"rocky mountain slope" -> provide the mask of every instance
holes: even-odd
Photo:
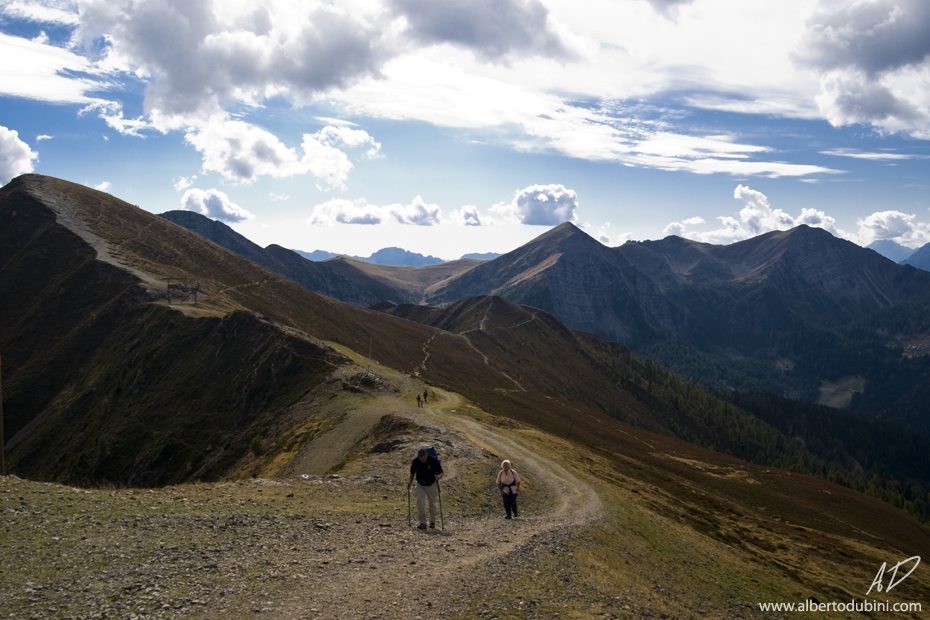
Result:
[[[909,265],[926,271],[930,271],[930,243],[929,243],[918,249],[905,259],[899,262],[903,265]]]
[[[925,311],[930,299],[930,279],[925,273],[897,265],[868,250],[806,226],[771,233],[723,247],[673,237],[607,248],[567,222],[508,254],[486,262],[456,261],[426,268],[383,267],[344,259],[324,263],[340,277],[301,277],[299,264],[275,270],[314,290],[356,304],[374,303],[375,298],[396,303],[424,303],[441,306],[479,295],[496,295],[549,312],[571,327],[623,343],[691,379],[720,390],[763,391],[843,407],[896,422],[930,435],[930,422],[918,406],[930,396],[924,388],[930,381],[930,322]],[[333,286],[338,280],[352,285]]]
[[[324,426],[307,423],[308,412],[335,386],[354,385],[347,356],[370,351],[374,360],[420,377],[555,432],[566,427],[566,411],[589,420],[623,419],[664,434],[687,432],[708,445],[740,447],[731,430],[713,427],[643,388],[650,382],[637,360],[621,347],[569,331],[553,317],[489,297],[471,301],[454,310],[473,330],[448,331],[345,304],[314,293],[169,222],[99,192],[47,177],[27,174],[0,190],[0,275],[0,340],[4,357],[4,395],[12,470],[40,478],[78,481],[115,480],[137,484],[162,484],[191,478],[214,479],[231,471],[251,452],[261,451],[264,438],[290,431],[308,442]],[[579,421],[572,433],[594,441],[599,435],[598,424]]]
[[[365,306],[387,298],[407,298],[404,294],[355,268],[354,262],[344,261],[315,262],[307,259],[296,252],[274,244],[263,249],[222,223],[190,211],[179,210],[162,213],[160,217],[183,227],[220,246],[318,293],[356,305]]]
[[[570,327],[614,339],[694,380],[721,389],[760,390],[817,401],[824,387],[855,376],[867,398],[843,402],[861,411],[894,419],[930,433],[930,426],[909,403],[920,401],[919,388],[930,381],[926,360],[905,354],[906,343],[921,342],[930,332],[925,310],[930,299],[930,278],[925,272],[896,265],[875,253],[839,239],[822,230],[805,227],[771,233],[727,246],[713,246],[675,237],[606,248],[568,222],[508,254],[426,289],[426,301],[440,305],[478,294],[494,294],[553,313]],[[888,369],[896,368],[896,390],[889,389]],[[874,407],[876,401],[888,401],[887,407]]]

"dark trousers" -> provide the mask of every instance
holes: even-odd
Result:
[[[506,494],[502,495],[503,499],[503,503],[507,516],[510,517],[511,515],[518,516],[517,501],[517,494]]]

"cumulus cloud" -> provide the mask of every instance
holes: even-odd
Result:
[[[706,222],[699,216],[668,224],[663,231],[663,235],[675,235],[707,243],[731,243],[776,230],[786,230],[803,224],[824,229],[837,236],[848,237],[844,232],[835,228],[836,220],[822,211],[810,208],[804,208],[799,216],[795,217],[780,209],[772,208],[766,195],[741,184],[734,191],[734,198],[743,201],[744,205],[738,214],[738,219],[731,216],[717,216],[721,226],[711,231],[694,231],[689,228]]]
[[[891,210],[874,213],[864,218],[857,219],[859,241],[863,246],[877,240],[892,240],[909,248],[918,248],[930,242],[930,225],[915,221],[916,217],[914,214],[906,214],[899,211]]]
[[[765,195],[740,184],[734,191],[734,198],[744,201],[745,205],[740,212],[741,221],[748,229],[752,236],[775,230],[785,230],[794,226],[794,220],[790,215],[779,209],[772,209]]]
[[[886,131],[905,131],[917,137],[930,138],[930,11],[930,4],[923,0],[871,0],[855,2],[823,2],[808,24],[808,30],[798,55],[799,61],[821,73],[821,91],[816,100],[822,113],[834,125],[869,123]]]
[[[203,172],[214,171],[232,181],[248,184],[263,176],[281,178],[310,173],[330,188],[346,189],[345,182],[353,166],[345,152],[333,145],[338,144],[350,147],[368,146],[366,157],[374,157],[381,146],[362,130],[354,130],[343,127],[327,127],[313,134],[304,134],[302,144],[303,155],[298,154],[296,149],[287,147],[272,133],[242,121],[230,120],[223,115],[216,115],[202,126],[190,130],[184,139],[203,154]]]
[[[14,177],[33,171],[33,160],[38,159],[38,153],[32,151],[28,144],[19,139],[17,131],[0,125],[0,184],[5,184]]]
[[[377,156],[381,148],[381,144],[377,142],[364,130],[352,129],[346,126],[341,125],[339,126],[328,126],[313,135],[315,139],[326,146],[352,148],[367,147],[365,157],[371,159]]]
[[[451,211],[448,218],[457,225],[473,227],[493,225],[494,219],[481,214],[477,206],[473,205],[467,205],[458,209]]]
[[[882,72],[921,62],[930,54],[930,5],[924,0],[869,0],[854,2],[821,2],[820,9],[811,19],[804,50],[805,60],[813,65],[828,69],[854,67],[874,76]]]
[[[495,60],[521,56],[538,55],[564,60],[576,57],[553,28],[546,7],[538,0],[448,0],[441,2],[430,0],[391,0],[392,7],[405,17],[411,35],[421,43],[430,44],[449,43],[469,49],[482,59]]]
[[[363,199],[352,201],[345,199],[333,199],[313,207],[308,223],[315,225],[351,224],[372,225],[388,222],[408,225],[429,226],[439,225],[443,216],[439,205],[426,203],[421,196],[416,196],[409,204],[398,203],[381,206],[370,204]]]
[[[146,109],[174,115],[211,114],[230,101],[254,102],[282,91],[306,98],[334,86],[344,86],[356,78],[376,71],[381,61],[378,52],[381,34],[359,5],[336,7],[326,2],[268,2],[259,5],[192,0],[168,3],[159,0],[84,0],[79,35],[86,42],[105,41],[107,60],[114,66],[152,78],[146,94]]]
[[[492,213],[499,214],[505,221],[517,222],[528,225],[540,225],[553,226],[568,221],[576,221],[575,211],[578,206],[576,193],[560,184],[534,185],[517,191],[514,197],[510,203],[499,203],[491,208]]]
[[[105,192],[106,191],[110,188],[112,184],[108,181],[104,181],[100,183],[91,187],[96,190]]]
[[[204,190],[193,188],[186,191],[181,200],[182,209],[198,212],[209,218],[232,223],[253,219],[254,215],[231,201],[228,195],[216,189]]]

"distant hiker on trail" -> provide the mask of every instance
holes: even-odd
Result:
[[[497,485],[502,495],[503,503],[506,513],[505,519],[510,519],[518,516],[517,499],[521,482],[519,474],[513,469],[509,460],[504,460],[501,466],[502,468],[497,477]]]
[[[439,493],[438,482],[443,476],[443,470],[439,459],[427,453],[426,449],[419,449],[417,457],[412,460],[410,468],[410,475],[407,486],[408,494],[415,477],[417,484],[415,491],[419,522],[418,529],[427,529],[426,508],[426,501],[429,500],[429,528],[435,529],[436,517],[436,501]]]
[[[425,388],[423,395],[423,401],[424,405],[426,404],[427,400],[427,391]]]
[[[420,394],[417,394],[416,399],[418,408],[422,406]]]

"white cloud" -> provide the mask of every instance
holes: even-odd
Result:
[[[467,205],[458,209],[451,211],[449,215],[449,220],[455,224],[461,226],[476,227],[493,225],[494,220],[488,216],[481,214],[477,206],[473,205]]]
[[[906,214],[899,211],[891,210],[887,211],[876,212],[864,218],[857,219],[858,229],[858,240],[862,246],[877,240],[892,240],[909,248],[918,248],[930,242],[930,224],[915,222],[916,216],[912,214]]]
[[[315,134],[312,134],[317,141],[327,146],[336,147],[341,146],[348,148],[368,147],[365,153],[365,158],[372,159],[377,157],[381,147],[381,144],[375,141],[368,133],[363,130],[353,129],[342,125],[338,126],[327,126]]]
[[[194,182],[197,178],[197,175],[193,175],[190,177],[180,177],[178,181],[173,184],[175,191],[181,192],[187,189],[192,186]]]
[[[719,135],[699,136],[690,136],[666,132],[657,132],[630,148],[630,153],[620,159],[626,163],[672,171],[688,171],[699,174],[726,173],[743,176],[748,175],[775,178],[787,176],[796,177],[820,174],[836,174],[842,171],[817,165],[797,164],[780,161],[753,161],[749,158],[766,153],[772,149],[767,147],[737,143],[732,136]]]
[[[870,152],[847,148],[838,148],[819,152],[822,154],[834,156],[868,160],[877,161],[890,161],[905,160],[919,158],[920,156],[915,155],[887,152]]]
[[[36,142],[40,142],[45,140],[49,140],[53,139],[53,136],[44,134],[41,134],[36,136]]]
[[[303,155],[299,155],[296,149],[287,147],[274,135],[263,129],[238,120],[230,120],[223,115],[215,115],[205,124],[190,130],[184,139],[203,154],[203,172],[214,171],[233,181],[248,184],[263,176],[282,178],[310,173],[331,188],[346,189],[345,182],[353,166],[345,152],[331,145],[342,144],[350,147],[369,146],[366,157],[373,157],[380,147],[366,132],[342,127],[327,127],[313,134],[304,134],[302,145]]]
[[[112,88],[114,84],[97,78],[101,73],[90,61],[67,50],[27,39],[0,33],[0,59],[16,59],[15,62],[7,61],[0,63],[0,95],[63,103],[92,103],[102,101],[86,93]]]
[[[33,171],[33,160],[38,159],[38,153],[32,151],[28,144],[19,139],[17,131],[0,126],[0,185],[5,184],[14,177]]]
[[[569,157],[590,161],[609,161],[629,165],[706,174],[719,173],[776,177],[835,173],[839,171],[817,165],[799,164],[769,159],[770,147],[743,143],[731,135],[688,135],[668,130],[663,122],[639,120],[636,109],[628,109],[619,101],[599,100],[596,105],[572,103],[552,93],[550,83],[534,88],[521,87],[518,76],[500,75],[500,79],[483,76],[463,58],[438,55],[437,59],[422,54],[403,56],[386,63],[378,78],[363,79],[350,88],[331,93],[353,114],[400,120],[414,120],[467,130],[480,129],[489,131],[489,139],[503,142],[507,147],[526,152],[556,152]],[[551,71],[549,67],[534,67],[545,74]],[[595,71],[590,77],[596,81],[603,78]]]
[[[228,195],[216,189],[204,190],[193,188],[186,191],[181,200],[182,208],[188,210],[200,213],[209,218],[232,223],[253,219],[254,215],[231,201]]]
[[[92,185],[93,189],[104,192],[108,190],[112,185],[109,181],[105,181],[93,186]]]
[[[284,194],[279,194],[271,193],[269,195],[270,199],[274,202],[285,201],[289,199],[289,196]]]
[[[743,201],[744,205],[739,212],[739,219],[729,216],[719,216],[715,218],[721,223],[720,227],[710,231],[693,231],[689,227],[706,223],[702,217],[693,217],[682,221],[669,223],[663,231],[663,235],[675,235],[707,243],[724,244],[742,240],[776,230],[787,230],[803,224],[808,226],[822,228],[842,238],[850,236],[835,227],[836,220],[822,211],[810,208],[804,208],[799,216],[794,217],[780,209],[773,209],[766,195],[741,184],[734,191],[734,198]]]
[[[383,209],[375,205],[370,205],[362,199],[354,201],[343,199],[332,199],[324,203],[314,206],[307,222],[313,225],[332,225],[336,223],[371,225],[380,224],[385,218]]]
[[[307,99],[331,87],[345,85],[358,77],[376,72],[384,55],[390,53],[391,32],[387,32],[380,7],[367,3],[308,1],[227,2],[215,3],[210,0],[189,0],[179,3],[150,0],[84,0],[79,35],[86,42],[106,40],[107,61],[112,65],[150,78],[151,84],[146,93],[146,108],[170,115],[211,115],[235,100],[251,104],[276,93]]]
[[[69,26],[76,26],[80,22],[76,2],[26,2],[15,1],[4,3],[0,12],[7,18],[24,20],[33,22]]]
[[[685,236],[686,230],[686,226],[681,222],[671,222],[663,229],[662,236]]]
[[[786,230],[802,225],[825,229],[836,236],[852,241],[862,246],[867,246],[875,240],[892,240],[906,247],[918,248],[930,241],[930,224],[915,221],[916,215],[893,210],[876,212],[866,217],[857,219],[858,231],[854,234],[837,228],[835,218],[818,209],[804,207],[798,216],[793,216],[779,209],[773,209],[767,197],[762,193],[739,184],[734,191],[734,198],[745,202],[736,219],[731,216],[718,216],[721,226],[711,231],[698,231],[690,228],[705,222],[698,217],[668,224],[663,231],[663,235],[676,235],[703,242],[721,244],[731,243],[776,230]]]
[[[923,0],[871,0],[854,2],[822,2],[808,24],[808,32],[800,47],[799,61],[820,72],[820,93],[816,99],[823,116],[835,126],[866,122],[884,131],[902,131],[919,138],[930,139],[930,4]]]
[[[541,225],[552,226],[569,221],[576,221],[575,210],[578,206],[576,192],[558,184],[534,185],[517,191],[514,197],[510,203],[499,203],[491,208],[492,212],[501,216],[505,221],[522,223],[528,225]]]
[[[602,225],[601,225],[598,231],[594,237],[604,245],[610,245],[611,241],[610,234],[610,222],[606,222]]]
[[[344,199],[333,199],[313,207],[308,223],[315,225],[332,225],[337,223],[371,225],[392,222],[409,225],[428,226],[440,225],[442,217],[441,210],[438,205],[426,203],[420,196],[416,196],[409,204],[393,204],[381,206],[369,204],[363,199],[352,201]]]
[[[468,49],[484,60],[491,61],[516,57],[538,55],[566,60],[576,58],[576,54],[566,45],[550,21],[547,8],[538,0],[459,0],[440,2],[429,0],[390,0],[390,4],[406,18],[407,34],[426,45],[448,43]]]
[[[158,0],[82,0],[80,25],[74,42],[104,53],[93,63],[64,50],[31,42],[33,54],[60,55],[45,72],[47,96],[85,101],[116,131],[137,136],[148,130],[186,130],[193,139],[209,131],[210,119],[257,109],[272,96],[299,106],[325,97],[359,115],[426,122],[457,128],[481,128],[514,150],[557,153],[574,158],[705,174],[807,176],[833,172],[821,166],[773,160],[769,147],[746,143],[737,136],[684,135],[661,123],[646,122],[622,106],[631,99],[684,91],[711,107],[736,105],[748,112],[810,116],[817,75],[793,67],[789,53],[803,36],[807,5],[799,0],[786,0],[777,7],[751,3],[693,3],[688,0],[570,3],[560,0],[389,0],[385,3],[351,0],[263,0],[259,2],[196,0],[181,3]],[[261,153],[247,153],[210,134],[190,143],[204,153],[205,167],[238,182],[249,182],[276,169],[284,177],[303,167],[329,187],[344,187],[349,164],[336,153],[362,147],[367,157],[377,156],[381,146],[369,136],[359,143],[343,120],[316,134],[301,156],[278,141],[250,134]],[[125,119],[121,102],[94,100],[84,94],[97,83],[80,73],[88,70],[147,83],[143,116]],[[12,78],[0,80],[2,89],[42,92]],[[76,15],[75,2],[44,2],[41,6]]]
[[[744,201],[745,205],[740,212],[741,222],[746,225],[752,236],[775,230],[786,230],[794,226],[794,221],[791,216],[779,209],[772,209],[766,196],[762,193],[739,184],[734,191],[734,198]]]

